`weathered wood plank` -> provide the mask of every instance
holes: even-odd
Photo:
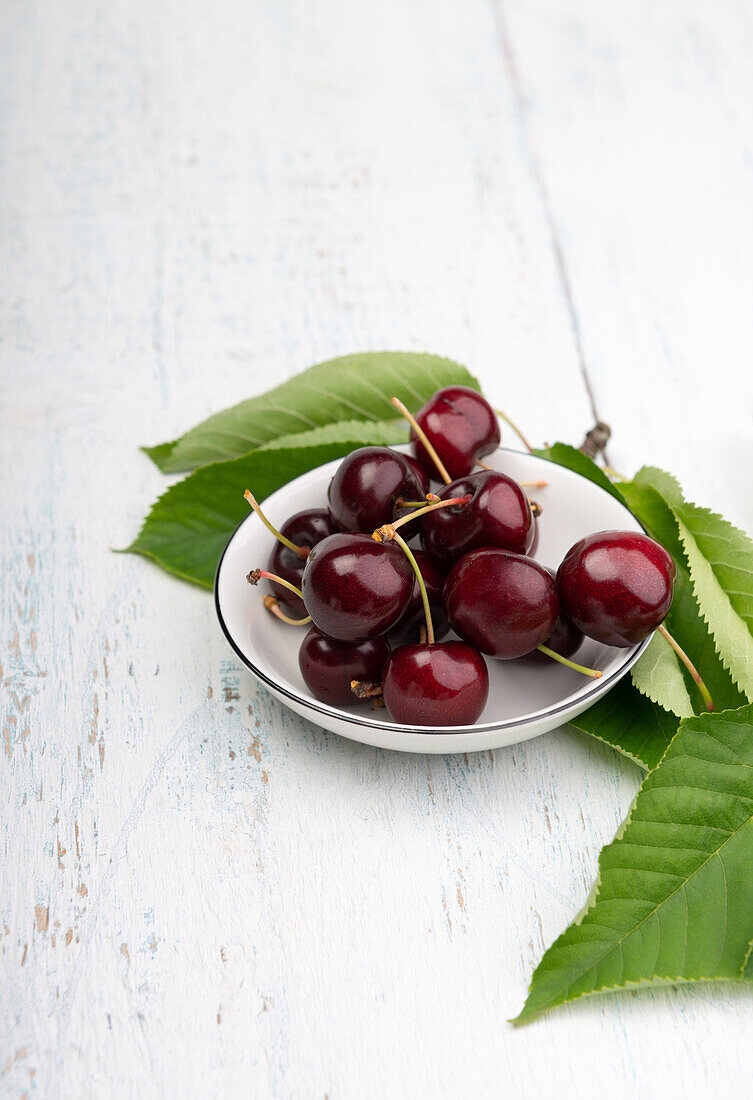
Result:
[[[537,958],[586,897],[600,847],[615,832],[638,776],[606,750],[565,732],[497,754],[422,760],[344,743],[282,710],[238,667],[218,633],[207,596],[108,548],[126,543],[163,480],[135,450],[316,360],[360,347],[433,349],[466,361],[535,438],[577,440],[592,416],[580,369],[590,370],[599,407],[615,426],[614,462],[666,461],[694,492],[750,522],[738,470],[750,437],[745,395],[731,413],[725,440],[712,420],[724,407],[706,387],[713,334],[722,330],[727,362],[749,360],[747,135],[753,109],[745,60],[748,31],[733,6],[716,5],[713,17],[670,3],[661,17],[624,10],[594,13],[591,5],[505,4],[502,44],[493,6],[481,2],[285,3],[54,5],[16,5],[3,39],[0,119],[3,267],[0,296],[3,341],[1,611],[0,1083],[12,1095],[496,1095],[583,1094],[585,1047],[592,1053],[589,1074],[614,1096],[632,1096],[658,1080],[691,1094],[700,1081],[733,1088],[749,1078],[750,1002],[734,990],[673,991],[583,1004],[520,1033],[508,1028]],[[660,398],[649,406],[623,379],[636,375]],[[714,443],[708,464],[687,440]],[[702,326],[705,302],[716,311],[713,331]]]

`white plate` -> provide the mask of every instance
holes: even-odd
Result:
[[[363,703],[342,710],[320,702],[309,693],[298,670],[298,643],[305,631],[278,621],[263,608],[261,588],[250,587],[244,578],[253,567],[265,568],[275,540],[251,512],[228,541],[215,578],[215,605],[222,629],[239,658],[274,695],[293,710],[317,724],[342,736],[378,747],[414,752],[445,753],[477,751],[515,744],[561,726],[591,706],[626,674],[650,641],[625,649],[612,648],[587,639],[576,655],[579,662],[603,671],[600,680],[593,680],[555,663],[487,660],[490,674],[490,697],[480,720],[473,727],[406,727],[390,721],[385,711]],[[554,463],[526,454],[501,448],[484,461],[518,480],[548,480],[548,486],[533,493],[542,506],[536,560],[555,569],[573,543],[587,534],[606,529],[642,530],[640,524],[618,500],[594,483]],[[298,510],[326,506],[326,490],[340,459],[302,475],[267,498],[263,508],[277,527]]]

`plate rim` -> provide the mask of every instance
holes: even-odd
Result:
[[[383,721],[364,714],[352,714],[345,710],[330,706],[317,700],[311,700],[287,688],[271,678],[251,661],[236,643],[227,625],[220,605],[219,580],[224,560],[231,543],[242,526],[254,517],[250,513],[240,521],[226,542],[216,568],[213,586],[213,597],[216,614],[225,638],[242,663],[264,684],[275,693],[293,701],[316,714],[358,726],[366,726],[377,731],[396,732],[435,740],[438,735],[450,734],[455,738],[525,728],[577,707],[584,701],[584,697],[559,703],[525,716],[469,726],[426,726],[416,729],[399,723]],[[648,646],[653,636],[652,632],[607,676],[594,681],[594,703],[606,693],[614,683],[628,672]],[[513,448],[498,446],[493,453],[503,452],[530,457],[557,467],[568,475],[585,480],[591,480],[563,465],[543,456],[526,454]],[[648,536],[646,528],[621,500],[616,501]],[[304,477],[339,460],[333,459],[297,476]],[[295,478],[279,487],[278,492],[299,479]],[[592,481],[598,492],[607,493],[603,487]]]

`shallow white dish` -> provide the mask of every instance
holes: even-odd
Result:
[[[575,656],[579,662],[603,671],[600,680],[589,679],[552,661],[546,664],[523,660],[503,662],[487,659],[490,675],[489,701],[478,723],[471,727],[435,727],[409,728],[390,721],[385,711],[362,703],[342,710],[317,701],[308,691],[298,670],[298,644],[306,631],[277,621],[263,606],[261,588],[250,587],[244,578],[253,567],[265,568],[275,540],[252,512],[231,536],[219,563],[215,581],[215,604],[221,627],[238,657],[274,695],[293,710],[317,724],[347,738],[383,748],[413,752],[446,753],[477,751],[515,744],[561,726],[591,706],[628,672],[650,640],[624,650],[611,648],[587,639]],[[554,463],[526,454],[501,448],[484,461],[520,481],[548,480],[548,486],[533,493],[542,506],[535,559],[555,569],[573,543],[587,534],[606,529],[642,530],[640,524],[618,500],[590,481]],[[308,508],[325,507],[328,484],[340,459],[302,475],[267,498],[263,509],[278,527],[293,513]]]

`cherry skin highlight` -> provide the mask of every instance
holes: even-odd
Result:
[[[421,521],[422,540],[426,551],[447,569],[461,557],[472,550],[488,547],[497,547],[519,554],[526,554],[532,546],[536,531],[534,519],[526,493],[514,480],[503,473],[483,470],[459,479],[444,487],[438,494],[442,499],[470,495],[470,503],[436,510],[425,515]]]
[[[359,701],[351,689],[351,680],[380,682],[390,653],[389,645],[383,636],[358,643],[343,642],[329,637],[313,626],[302,640],[299,652],[299,668],[304,681],[311,692],[318,700],[339,707],[356,705]]]
[[[411,726],[466,726],[474,724],[483,712],[488,696],[489,680],[487,667],[479,652],[471,646],[459,641],[451,641],[430,645],[404,645],[393,651],[386,666],[382,683],[383,699],[388,712],[395,721]]]
[[[562,606],[573,622],[585,635],[610,646],[625,647],[641,642],[662,623],[671,605],[676,568],[672,556],[658,543],[643,533],[612,531],[603,531],[579,540],[567,553],[557,573],[557,584]]]
[[[549,572],[530,558],[499,549],[488,548],[472,551],[455,564],[445,583],[444,604],[451,627],[463,638],[482,652],[499,659],[513,659],[529,653],[553,634],[559,613],[559,603],[556,586]]]
[[[379,636],[394,627],[405,612],[411,597],[414,575],[408,560],[400,548],[394,543],[378,543],[366,534],[337,533],[325,538],[312,549],[303,572],[301,587],[306,608],[314,623],[323,633],[338,640],[356,642]]]
[[[455,479],[467,476],[473,469],[479,459],[495,450],[500,443],[500,431],[496,415],[486,400],[476,391],[464,386],[450,386],[439,390],[416,414],[416,420],[434,447],[451,478]],[[433,461],[412,430],[411,437],[416,458],[430,477],[436,478],[437,472]]]
[[[291,516],[280,528],[281,533],[298,546],[311,548],[324,538],[334,533],[335,529],[328,511],[323,509],[311,509],[301,511]],[[302,575],[306,560],[277,540],[270,556],[267,569],[300,588]],[[294,617],[304,617],[307,613],[302,600],[283,586],[272,582],[268,582],[273,593],[286,607],[287,613]]]
[[[329,510],[335,526],[343,531],[369,533],[395,519],[398,500],[419,501],[425,497],[424,479],[419,477],[404,455],[385,447],[364,447],[354,451],[342,461],[331,481],[328,491]]]

